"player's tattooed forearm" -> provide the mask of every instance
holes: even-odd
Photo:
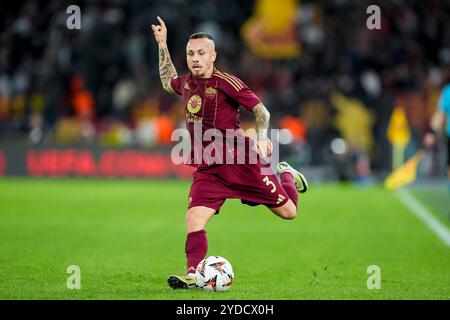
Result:
[[[171,92],[170,82],[173,77],[177,76],[177,73],[175,68],[171,60],[169,52],[167,47],[160,47],[159,50],[159,65],[160,77],[163,88],[167,91]]]
[[[266,107],[261,103],[260,103],[252,109],[253,114],[255,115],[256,125],[256,129],[258,133],[258,134],[266,136],[270,121],[270,114]]]

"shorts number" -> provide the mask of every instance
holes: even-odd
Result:
[[[272,192],[273,194],[276,190],[276,187],[274,183],[271,181],[269,179],[266,175],[263,179],[263,182],[268,186],[272,186],[271,194]]]

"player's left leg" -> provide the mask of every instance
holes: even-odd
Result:
[[[269,207],[272,212],[284,219],[288,219],[290,220],[295,218],[297,214],[298,192],[302,193],[306,192],[308,188],[308,184],[306,179],[303,174],[291,167],[287,162],[284,161],[279,163],[277,167],[280,174],[281,185],[289,198],[287,202],[281,206],[277,207]]]
[[[277,207],[268,207],[272,212],[278,216],[283,219],[290,220],[294,219],[297,215],[297,206],[292,200],[288,199],[286,203],[281,206]]]
[[[260,164],[241,164],[224,166],[220,172],[222,179],[230,183],[232,191],[230,198],[239,198],[243,204],[252,206],[261,205],[265,205],[274,213],[278,216],[284,219],[294,219],[297,214],[298,192],[302,193],[306,191],[308,187],[305,177],[299,172],[288,165],[284,162],[279,164],[279,169],[281,180],[280,181],[270,167]]]
[[[291,167],[286,161],[283,161],[278,164],[277,168],[281,178],[281,183],[284,188],[288,187],[289,188],[294,186],[299,193],[305,193],[308,189],[308,183],[306,179],[303,174]]]

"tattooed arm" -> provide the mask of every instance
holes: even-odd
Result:
[[[257,104],[252,110],[252,111],[255,116],[256,124],[256,128],[258,136],[265,137],[267,137],[267,133],[269,125],[270,118],[270,114],[266,107],[261,103]]]
[[[178,75],[177,74],[176,70],[171,60],[169,52],[167,46],[167,29],[165,24],[163,20],[158,16],[157,18],[160,24],[156,26],[152,24],[152,29],[154,33],[155,39],[157,41],[159,49],[159,69],[161,82],[163,87],[167,92],[174,93],[170,83],[171,79]]]
[[[171,79],[177,76],[177,72],[171,60],[167,45],[159,45],[159,65],[160,77],[162,85],[165,91],[171,93],[175,93],[171,86]]]
[[[272,152],[273,147],[271,142],[267,137],[270,120],[270,114],[266,107],[261,103],[257,104],[252,110],[252,111],[255,116],[256,124],[257,137],[256,143],[259,149],[264,156],[270,156]]]

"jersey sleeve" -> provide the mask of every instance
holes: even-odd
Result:
[[[221,74],[220,77],[225,81],[222,81],[222,87],[225,93],[232,99],[247,110],[251,110],[262,101],[253,93],[253,91],[238,78],[227,74]]]
[[[448,84],[443,88],[438,104],[438,108],[442,111],[448,113],[450,113],[450,84]]]
[[[183,82],[184,77],[180,76],[176,76],[170,80],[170,85],[172,93],[180,95],[182,95],[184,80]]]

